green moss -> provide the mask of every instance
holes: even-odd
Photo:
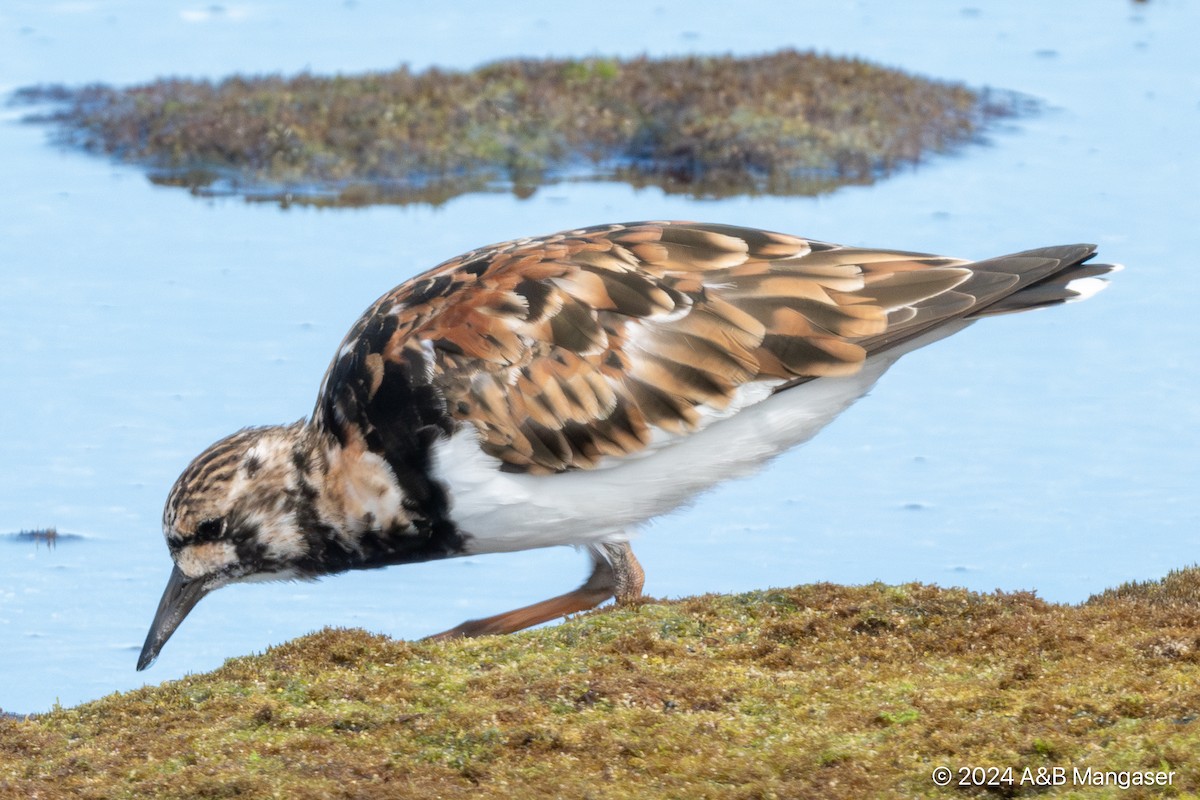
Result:
[[[66,141],[148,166],[154,180],[207,192],[242,192],[255,199],[357,205],[376,202],[439,201],[463,192],[503,187],[525,194],[544,182],[583,176],[617,179],[698,194],[758,193],[807,195],[847,183],[866,183],[903,165],[975,138],[989,119],[1013,112],[1015,101],[857,61],[785,51],[765,56],[501,61],[467,72],[407,69],[353,76],[230,77],[218,82],[163,79],[137,87],[33,87],[17,92],[19,100],[57,102],[61,109],[48,116]]]
[[[1088,603],[1104,603],[1116,600],[1126,600],[1150,603],[1157,605],[1191,605],[1200,604],[1200,568],[1194,566],[1169,572],[1167,576],[1161,579],[1142,582],[1129,582],[1112,589],[1108,589],[1089,599]]]
[[[1184,796],[1200,792],[1200,647],[1200,604],[1186,600],[1146,603],[1144,592],[1115,591],[1078,606],[1052,605],[1025,593],[986,595],[922,585],[846,587],[822,584],[732,596],[710,596],[589,613],[555,627],[515,635],[445,643],[401,642],[355,630],[324,630],[253,656],[230,659],[221,669],[21,721],[0,719],[0,797],[500,797],[691,798],[943,796]],[[935,766],[1036,769],[1155,770],[1175,772],[1169,787],[997,786],[988,788],[936,787],[929,776]],[[1196,578],[1193,570],[1174,573],[1150,594],[1160,597]]]

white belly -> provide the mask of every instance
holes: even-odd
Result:
[[[471,539],[466,552],[481,553],[624,539],[631,527],[679,507],[707,489],[727,479],[746,476],[786,450],[809,439],[873,386],[885,370],[913,345],[869,359],[859,373],[847,377],[818,379],[762,399],[769,387],[760,384],[744,387],[743,408],[731,416],[713,418],[699,431],[683,437],[666,438],[639,455],[611,461],[595,469],[550,475],[500,473],[498,461],[480,450],[473,430],[460,432],[440,446],[436,454],[437,476],[449,486],[452,502],[452,519]]]

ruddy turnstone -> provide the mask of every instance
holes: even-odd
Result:
[[[628,544],[630,530],[725,479],[750,473],[778,454],[808,439],[864,393],[904,353],[961,330],[978,318],[1077,300],[1101,288],[1113,265],[1085,264],[1096,248],[1083,244],[1043,248],[975,262],[933,255],[840,246],[773,232],[713,224],[644,222],[600,226],[493,245],[452,259],[384,294],[352,327],[327,370],[312,419],[284,426],[245,429],[214,444],[186,467],[165,502],[164,533],[175,564],[137,664],[144,670],[197,601],[216,588],[239,581],[305,578],[424,560],[559,545],[585,546],[591,554],[592,574],[578,589],[525,608],[463,623],[440,637],[511,632],[615,599],[625,602],[640,595],[644,575]]]

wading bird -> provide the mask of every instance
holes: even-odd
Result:
[[[1095,251],[1089,244],[1050,247],[974,262],[941,256],[840,246],[778,233],[716,224],[643,222],[606,225],[500,244],[466,253],[400,285],[373,304],[348,333],[325,376],[312,417],[290,425],[245,429],[208,447],[179,477],[166,502],[163,533],[175,564],[138,661],[144,670],[198,600],[216,588],[239,581],[298,579],[419,561],[558,545],[587,547],[593,563],[589,579],[575,591],[446,631],[444,637],[511,632],[615,599],[638,598],[644,575],[629,546],[630,532],[640,523],[676,508],[718,482],[755,471],[771,458],[808,439],[869,389],[897,358],[985,317],[1080,299],[1101,288],[1113,265],[1085,264]]]

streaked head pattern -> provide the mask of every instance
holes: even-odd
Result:
[[[204,595],[220,587],[236,581],[285,579],[303,576],[301,565],[310,548],[305,533],[307,515],[311,516],[315,493],[306,477],[313,468],[314,450],[302,422],[293,425],[246,429],[218,441],[196,458],[178,479],[168,497],[163,518],[164,534],[175,565],[139,659],[138,669],[148,666],[186,615]]]

